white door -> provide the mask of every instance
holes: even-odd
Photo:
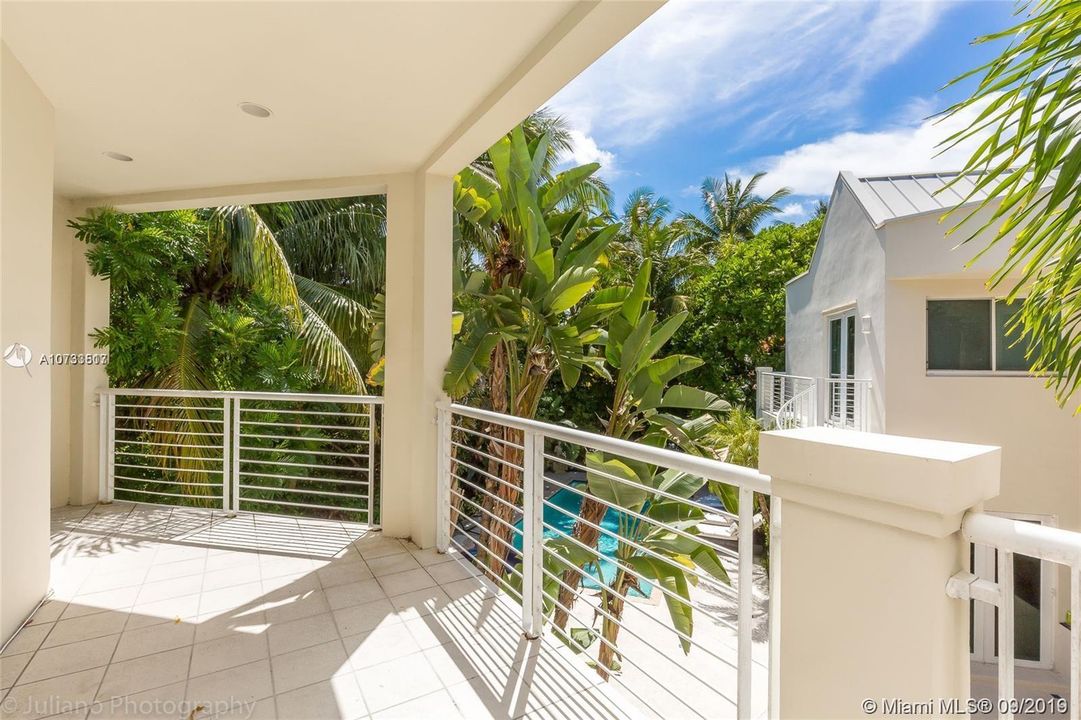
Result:
[[[1053,627],[1052,579],[1055,566],[1030,557],[1014,554],[1014,636],[1016,665],[1023,666],[1049,668],[1052,664],[1051,638]],[[997,661],[998,632],[997,619],[998,608],[987,603],[970,601],[970,649],[974,661],[992,663]],[[993,548],[972,545],[970,549],[970,561],[973,573],[979,577],[997,582],[997,551]],[[1013,519],[1039,523],[1043,522],[1031,515]]]
[[[828,351],[829,379],[827,383],[827,413],[828,425],[847,427],[855,427],[855,384],[847,381],[855,379],[855,311],[828,318]]]

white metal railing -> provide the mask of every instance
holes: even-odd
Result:
[[[775,426],[780,429],[791,429],[803,427],[813,427],[818,425],[817,418],[818,401],[816,387],[813,385],[797,393],[778,408],[773,415]]]
[[[114,388],[99,390],[100,417],[99,496],[108,501],[114,500],[346,519],[371,524],[377,524],[377,478],[378,410],[383,402],[381,397],[300,393],[192,391]]]
[[[769,664],[752,656],[755,493],[770,496],[770,479],[754,470],[710,459],[460,405],[439,406],[439,517],[437,545],[442,552],[452,547],[472,558],[486,575],[522,604],[522,628],[532,638],[548,631],[588,656],[603,678],[613,676],[633,693],[642,690],[640,683],[652,683],[682,709],[708,718],[724,713],[717,703],[732,703],[739,718],[752,717],[752,666]],[[736,488],[739,512],[730,513],[711,497],[707,480]],[[727,525],[732,533],[706,533],[707,520]],[[581,638],[592,640],[586,649]]]
[[[760,367],[757,371],[757,416],[770,426],[787,429],[822,425],[862,431],[871,430],[870,400],[871,381],[867,379],[845,378],[819,378],[787,374]]]
[[[869,412],[870,381],[865,379],[837,378],[825,378],[821,383],[825,391],[824,395],[825,407],[824,424],[828,426],[865,431],[869,430]]]
[[[1025,713],[1023,706],[1016,703],[1015,670],[1014,555],[1021,555],[1069,567],[1070,578],[1070,683],[1069,712],[1072,720],[1081,719],[1081,533],[980,513],[969,513],[962,522],[962,534],[968,542],[993,548],[997,551],[997,580],[981,578],[970,572],[958,572],[947,583],[947,593],[951,597],[988,603],[997,608],[998,703],[994,706],[1001,718],[1012,718],[1016,713]],[[1061,707],[1047,712],[1062,712]]]
[[[757,371],[757,401],[759,419],[768,419],[776,423],[777,414],[783,406],[796,396],[816,386],[816,379],[811,377],[792,375],[773,371],[769,369],[761,368]]]

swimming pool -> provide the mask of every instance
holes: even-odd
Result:
[[[573,537],[573,529],[583,497],[572,490],[560,489],[547,498],[548,502],[566,511],[562,512],[545,504],[543,512],[544,538],[561,538],[560,532]],[[615,537],[607,533],[601,533],[598,542],[598,549],[601,555],[608,558],[614,557],[617,550],[618,543]],[[621,513],[613,509],[609,509],[600,524],[606,530],[618,536]],[[596,590],[601,588],[596,567],[590,566],[584,570],[591,578],[583,578],[582,585],[587,588]],[[610,560],[599,561],[601,577],[608,582],[612,580],[616,571],[616,565]],[[629,594],[637,596],[649,596],[650,588],[644,581],[640,581],[643,593],[631,590]],[[522,535],[517,533],[513,536],[515,550],[520,552],[522,545]],[[517,530],[522,530],[522,520],[514,524]],[[575,488],[583,487],[581,483],[574,483]]]

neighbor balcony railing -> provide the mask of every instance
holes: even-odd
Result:
[[[1011,718],[1016,714],[1062,714],[1063,708],[1057,704],[1043,708],[1015,702],[1015,606],[1014,555],[1021,555],[1068,567],[1070,578],[1070,695],[1068,703],[1071,720],[1081,720],[1081,533],[980,513],[969,513],[963,520],[962,533],[968,542],[996,550],[996,566],[995,579],[982,578],[970,572],[958,572],[947,582],[947,593],[950,597],[987,603],[996,607],[997,643],[998,698],[991,709],[1003,718]]]
[[[770,511],[770,479],[755,470],[693,455],[459,405],[443,405],[439,411],[440,462],[438,548],[453,548],[473,559],[483,573],[522,604],[522,630],[532,638],[547,631],[586,656],[602,677],[613,676],[633,693],[664,693],[696,715],[752,717],[752,674],[769,675],[764,644],[753,653],[754,591],[754,528]],[[725,491],[738,498],[738,512],[729,512],[713,492]],[[600,503],[600,521],[586,521],[582,503]],[[761,687],[754,715],[765,714],[766,687]],[[633,479],[623,468],[637,468]]]
[[[378,524],[378,420],[382,397],[291,393],[190,391],[139,389],[108,389],[100,391],[100,495],[103,499],[197,507],[335,518],[371,524]]]
[[[770,426],[785,429],[801,427],[825,426],[866,431],[870,429],[870,380],[849,378],[820,378],[792,375],[762,368],[757,371],[757,409],[759,418],[767,421]]]

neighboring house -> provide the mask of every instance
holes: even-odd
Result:
[[[1081,419],[1058,405],[1042,379],[1030,376],[1024,350],[1007,329],[1019,305],[1004,301],[1011,283],[989,291],[985,283],[1004,258],[1008,245],[1005,241],[966,267],[988,243],[982,236],[962,245],[971,232],[969,222],[948,237],[946,232],[968,214],[964,209],[943,221],[943,214],[962,200],[973,186],[969,177],[938,173],[863,178],[846,171],[838,176],[810,269],[787,284],[785,374],[760,370],[759,413],[773,416],[781,425],[830,424],[892,434],[1002,446],[1002,488],[987,509],[1010,517],[1074,530],[1081,529]],[[1018,558],[1016,565],[1017,658],[1046,668],[1055,663],[1055,647],[1064,652],[1066,641],[1053,639],[1068,607],[1068,575],[1040,569],[1038,561]],[[976,660],[993,660],[996,646],[993,609],[976,603],[972,652]],[[971,559],[975,573],[993,578],[995,570],[994,552],[981,548]],[[1056,586],[1064,589],[1056,602]]]

